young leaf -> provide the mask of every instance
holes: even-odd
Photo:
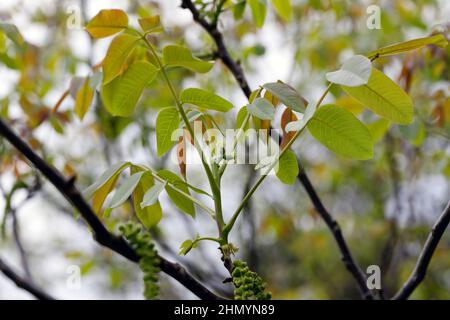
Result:
[[[247,106],[243,106],[239,111],[236,118],[236,127],[237,129],[241,128],[248,113],[247,108]],[[244,131],[247,130],[250,126],[249,122],[247,122],[243,129]]]
[[[180,246],[180,250],[179,255],[185,255],[191,251],[193,247],[194,243],[192,240],[185,240]]]
[[[304,114],[302,118],[300,120],[296,121],[290,122],[286,125],[285,130],[287,132],[299,131],[303,129],[308,123],[314,115],[316,111],[316,106],[312,104],[310,104],[306,109]]]
[[[167,183],[163,183],[158,181],[146,192],[140,205],[141,209],[142,209],[148,206],[154,205],[158,200],[158,198],[160,194],[164,189],[166,187]]]
[[[110,36],[119,32],[128,27],[128,18],[127,14],[123,11],[118,9],[112,9],[108,10],[102,10],[87,24],[86,28],[90,35],[94,38],[101,38]]]
[[[448,42],[443,34],[438,34],[427,37],[420,38],[407,41],[385,47],[375,50],[371,52],[367,55],[368,57],[381,56],[393,55],[417,49],[423,47],[427,45],[435,45],[444,48],[448,45]]]
[[[241,19],[245,11],[247,1],[241,1],[232,6],[233,14],[234,19],[237,20]]]
[[[123,163],[119,163],[113,166],[107,170],[101,175],[99,179],[86,189],[83,193],[84,197],[88,199],[93,198],[92,203],[92,208],[95,213],[100,214],[102,209],[103,204],[106,198],[115,186],[117,181],[120,174],[123,170],[132,164],[128,162]]]
[[[267,5],[267,1],[265,0],[249,0],[247,1],[250,7],[252,13],[253,19],[254,20],[257,27],[260,28],[264,25],[265,17],[266,17]]]
[[[102,100],[106,108],[112,115],[126,117],[131,116],[138,101],[146,85],[155,79],[159,70],[150,63],[145,61],[139,61],[133,63],[124,73],[124,74],[105,85],[102,88],[101,94]]]
[[[154,183],[154,178],[150,171],[145,171],[141,178],[139,183],[135,189],[132,196],[133,198],[133,204],[137,217],[142,224],[148,229],[149,229],[158,224],[162,217],[162,210],[159,201],[152,205],[141,208],[141,203],[143,200],[144,195],[149,189],[153,187]],[[131,166],[131,173],[133,174],[143,170],[143,169],[137,166]]]
[[[0,32],[0,53],[5,53],[6,51],[6,37],[3,31],[1,29]]]
[[[75,112],[82,121],[84,117],[84,116],[88,110],[91,104],[93,99],[94,93],[93,89],[90,87],[89,82],[89,77],[86,77],[83,84],[81,87],[78,91],[76,96],[75,107]]]
[[[15,44],[20,47],[23,47],[25,44],[25,40],[19,30],[14,24],[6,23],[0,23],[0,31]]]
[[[110,203],[108,207],[111,208],[115,208],[123,204],[133,192],[136,187],[138,184],[144,172],[139,172],[134,174],[133,174],[124,180],[123,184],[118,188],[112,198]]]
[[[379,115],[388,119],[395,123],[402,124],[408,124],[413,121],[414,111],[412,100],[398,85],[380,71],[374,68],[367,84],[357,87],[342,86],[345,92]]]
[[[174,131],[178,128],[179,124],[179,115],[177,109],[172,107],[164,108],[158,113],[156,123],[157,149],[159,158],[166,153],[175,143],[177,141],[172,141],[172,135]]]
[[[308,104],[297,92],[294,88],[284,83],[280,82],[273,83],[267,83],[262,86],[267,90],[274,96],[282,103],[293,110],[299,112],[304,112],[307,104]]]
[[[180,178],[174,173],[168,170],[162,170],[158,172],[158,176],[169,182],[168,183],[165,188],[170,198],[177,207],[181,210],[185,212],[195,218],[195,210],[194,203],[188,198],[184,195],[177,191],[170,186],[173,185],[185,193],[190,194],[187,186],[184,181]]]
[[[368,130],[371,134],[373,142],[376,143],[382,140],[382,139],[388,130],[390,126],[390,122],[387,119],[381,118],[367,125]]]
[[[367,58],[361,55],[355,55],[348,60],[342,65],[341,69],[336,71],[327,73],[326,75],[326,79],[331,82],[334,83],[351,87],[360,86],[367,83],[371,74],[372,70],[372,66],[371,61]]]
[[[181,92],[180,98],[183,103],[188,103],[205,109],[214,110],[222,112],[226,112],[233,108],[233,106],[230,102],[219,96],[207,91],[201,89],[195,88],[188,88]]]
[[[127,67],[126,62],[128,58],[136,47],[141,38],[133,35],[127,34],[122,34],[115,37],[112,41],[110,45],[106,54],[105,58],[102,63],[103,73],[103,84],[107,84],[125,71],[126,67]]]
[[[299,169],[297,159],[295,153],[290,150],[286,150],[286,151],[279,160],[278,166],[278,170],[276,171],[276,175],[280,181],[286,184],[290,185],[295,182],[299,172]]]
[[[292,15],[292,6],[290,0],[272,0],[272,4],[274,7],[277,14],[286,22],[287,22],[291,21]]]
[[[260,119],[265,120],[273,120],[275,111],[274,107],[269,101],[264,98],[256,98],[253,103],[249,104],[247,107],[247,111],[252,115]]]
[[[282,140],[280,144],[280,147],[282,150],[293,137],[296,134],[293,132],[288,132],[286,129],[288,123],[297,121],[298,119],[297,117],[291,109],[287,108],[286,108],[283,113],[281,119],[281,127],[283,131],[283,136]]]
[[[342,156],[360,160],[365,160],[373,157],[373,142],[369,131],[353,114],[346,110],[335,105],[330,105],[321,106],[315,113],[308,123],[307,127],[312,136],[332,151]]]
[[[112,166],[102,173],[98,180],[97,180],[87,188],[83,191],[83,196],[88,199],[89,199],[93,196],[94,192],[104,185],[109,181],[116,175],[120,174],[123,170],[130,166],[132,164],[129,162],[121,162],[123,163],[118,163]]]
[[[163,29],[160,22],[160,16],[158,15],[154,15],[154,16],[143,18],[138,19],[138,22],[142,30],[146,33],[158,33],[163,31]]]
[[[188,48],[176,45],[169,45],[163,48],[163,60],[164,64],[168,67],[183,67],[195,72],[204,73],[208,72],[213,67],[214,63],[210,62],[204,61],[193,56],[191,52]]]

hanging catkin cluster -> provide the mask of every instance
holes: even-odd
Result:
[[[271,293],[265,291],[266,285],[260,276],[254,272],[250,270],[246,263],[240,260],[235,260],[233,263],[233,269],[232,274],[233,282],[236,288],[234,291],[234,300],[267,300],[271,299]]]
[[[150,235],[144,231],[140,226],[130,222],[124,225],[120,226],[120,231],[140,257],[139,265],[144,275],[143,279],[144,281],[144,297],[147,299],[155,299],[159,293],[158,277],[159,267],[159,261],[156,249],[151,241]]]

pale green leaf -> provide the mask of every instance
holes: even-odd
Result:
[[[260,28],[264,25],[264,22],[266,17],[267,5],[267,1],[265,0],[247,0],[248,3],[250,7],[252,13],[253,19],[257,27]]]
[[[133,63],[122,75],[102,87],[101,96],[106,109],[113,115],[127,117],[132,115],[135,107],[144,89],[149,83],[155,79],[159,70],[150,63],[145,61],[139,61]]]
[[[86,28],[90,35],[94,38],[101,38],[110,36],[119,32],[123,30],[128,27],[128,18],[127,14],[123,11],[118,9],[111,9],[109,10],[102,10],[95,16],[91,20],[87,25]]]
[[[273,120],[274,116],[275,110],[274,106],[266,99],[264,98],[256,98],[253,103],[249,104],[247,107],[247,111],[252,115],[262,120]]]
[[[241,128],[248,114],[247,107],[248,106],[243,106],[239,111],[236,118],[236,128]],[[247,123],[243,129],[243,130],[247,130],[248,129],[250,125],[248,121]]]
[[[423,47],[427,45],[435,45],[444,48],[448,45],[448,42],[443,34],[438,34],[427,37],[420,38],[407,41],[391,45],[375,50],[371,52],[366,56],[370,57],[381,56],[393,55],[413,50]]]
[[[298,162],[295,153],[290,150],[286,150],[279,160],[278,165],[278,170],[276,170],[276,175],[281,182],[291,185],[295,182],[299,172]]]
[[[0,23],[0,31],[2,31],[4,35],[17,45],[17,46],[22,47],[25,45],[25,41],[22,35],[19,30],[14,24],[6,23]]]
[[[115,37],[111,42],[105,57],[102,63],[103,73],[103,84],[107,84],[125,71],[127,67],[126,61],[136,47],[141,38],[133,35],[127,34],[122,34]]]
[[[160,22],[160,16],[158,15],[154,15],[154,16],[143,18],[138,19],[138,22],[141,28],[144,32],[148,34],[151,33],[158,33],[163,31],[163,29]]]
[[[189,48],[184,47],[176,45],[169,45],[163,48],[163,61],[166,67],[183,67],[195,72],[204,73],[209,72],[215,63],[204,61],[193,56]]]
[[[395,123],[402,124],[408,124],[413,121],[414,111],[412,99],[394,82],[380,71],[374,68],[367,84],[357,87],[352,87],[342,86],[345,92],[379,115]]]
[[[149,189],[153,187],[154,183],[154,178],[150,171],[145,171],[141,178],[139,183],[135,189],[132,195],[133,199],[133,203],[134,209],[139,220],[148,230],[159,223],[162,217],[162,210],[159,201],[152,205],[147,206],[142,209],[141,207],[141,203],[143,200],[144,195]],[[136,166],[131,166],[131,173],[133,174],[144,170],[143,168]]]
[[[160,158],[163,155],[177,142],[172,140],[172,135],[175,130],[178,129],[179,123],[179,115],[177,109],[172,107],[170,107],[161,109],[157,116],[156,125],[157,151]]]
[[[95,191],[104,185],[116,175],[118,174],[131,165],[131,163],[129,162],[122,162],[116,164],[112,166],[102,173],[98,179],[96,181],[83,191],[83,196],[88,199],[90,199],[93,195]]]
[[[341,69],[336,71],[327,73],[325,78],[330,82],[351,87],[359,86],[363,85],[367,83],[370,77],[372,70],[372,66],[371,61],[367,58],[361,55],[355,55],[349,59],[342,65]]]
[[[76,96],[75,107],[75,112],[80,119],[82,120],[87,111],[88,111],[91,104],[94,96],[94,92],[89,83],[89,78],[85,78],[83,85],[81,87],[78,91]]]
[[[118,188],[112,198],[108,207],[111,208],[115,208],[123,204],[130,196],[138,184],[144,172],[139,172],[134,174],[133,174],[124,180],[123,184]]]
[[[165,188],[168,195],[173,202],[179,209],[195,218],[195,210],[194,203],[188,198],[183,194],[177,191],[170,186],[173,185],[180,190],[187,194],[190,194],[188,188],[183,180],[174,173],[168,170],[161,170],[156,174],[168,182]]]
[[[148,206],[150,206],[156,204],[158,200],[158,198],[160,194],[164,189],[168,183],[164,183],[157,181],[145,194],[141,203],[140,206],[142,209]]]
[[[219,96],[215,94],[201,89],[195,88],[189,88],[182,91],[180,97],[182,103],[186,103],[198,106],[198,107],[206,109],[219,111],[226,112],[233,108],[233,106],[230,102]]]
[[[331,104],[320,107],[308,123],[307,127],[312,136],[332,151],[342,156],[360,160],[365,160],[373,157],[373,142],[369,131],[352,113],[340,107]]]
[[[272,0],[272,4],[274,7],[276,12],[283,20],[287,22],[291,21],[292,17],[292,9],[291,0]]]
[[[290,122],[286,125],[285,130],[286,132],[299,131],[303,129],[308,123],[314,115],[316,111],[316,106],[313,104],[309,104],[307,107],[303,116],[300,120]]]
[[[295,111],[300,112],[304,112],[306,107],[307,103],[297,92],[294,88],[284,83],[280,82],[273,83],[267,83],[262,86],[268,91],[287,107],[288,107]]]
[[[376,143],[382,140],[382,139],[388,130],[390,126],[390,124],[389,120],[382,118],[371,123],[366,125],[368,129],[371,134],[373,142]]]

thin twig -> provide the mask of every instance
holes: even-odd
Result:
[[[52,296],[45,292],[41,289],[37,287],[32,283],[23,278],[19,275],[9,266],[0,258],[0,271],[7,277],[11,280],[20,288],[24,289],[30,293],[38,299],[43,300],[55,300]]]
[[[433,255],[444,233],[450,222],[450,200],[446,207],[432,228],[430,232],[414,269],[408,280],[407,280],[403,286],[393,298],[395,300],[402,300],[407,299],[416,288],[422,281],[425,278],[427,270]]]
[[[137,254],[122,237],[118,237],[109,232],[92,210],[90,206],[84,199],[81,194],[74,185],[75,179],[65,179],[58,170],[48,164],[28,146],[28,144],[15,134],[4,121],[0,117],[0,134],[7,140],[23,155],[30,161],[32,165],[48,179],[57,189],[79,212],[93,231],[95,240],[100,244],[107,247],[134,262],[138,262],[140,258]],[[159,255],[161,270],[172,277],[177,280],[201,299],[217,300],[223,299],[213,293],[194,278],[178,263],[172,263]]]

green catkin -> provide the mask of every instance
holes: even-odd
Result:
[[[158,276],[159,268],[159,259],[154,245],[151,241],[150,235],[142,229],[139,225],[130,222],[120,226],[119,229],[123,236],[125,237],[132,247],[140,257],[139,265],[144,275],[143,279],[144,283],[144,297],[149,300],[155,299],[159,294]]]
[[[233,282],[236,288],[234,291],[234,300],[271,300],[271,293],[265,291],[266,285],[260,276],[254,272],[250,270],[246,263],[240,260],[235,260],[233,263],[233,267],[232,276]]]

